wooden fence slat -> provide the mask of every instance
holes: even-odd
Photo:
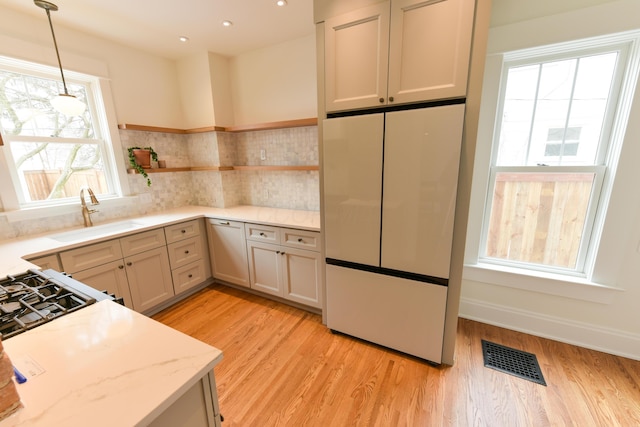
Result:
[[[555,174],[523,173],[497,173],[486,245],[486,254],[490,257],[571,268],[575,268],[593,181],[593,173]]]
[[[80,190],[83,186],[88,186],[92,188],[96,194],[101,194],[106,192],[106,180],[102,171],[93,169],[89,170],[75,172],[70,176],[63,189],[62,197],[70,197],[79,196]],[[61,174],[61,171],[55,170],[31,170],[24,171],[24,175],[28,191],[32,200],[46,200],[49,196]]]

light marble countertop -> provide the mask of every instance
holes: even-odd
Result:
[[[146,425],[164,411],[193,385],[212,370],[222,360],[222,351],[197,340],[111,301],[102,301],[13,337],[2,343],[13,364],[29,379],[26,383],[16,385],[24,407],[1,422],[0,427],[18,426],[127,426]]]
[[[95,233],[90,237],[83,236],[76,240],[56,240],[56,236],[65,233],[80,230],[89,230],[89,228],[79,227],[20,238],[0,241],[0,277],[12,274],[20,274],[31,268],[38,268],[26,260],[29,259],[85,245],[90,242],[96,242],[108,240],[132,233],[203,217],[224,219],[278,226],[297,229],[320,231],[320,217],[319,212],[251,206],[239,206],[228,208],[218,208],[194,206],[184,207],[138,217],[125,218],[105,224],[95,224],[92,229]],[[135,222],[136,225],[125,230],[114,232],[108,226],[125,222]]]

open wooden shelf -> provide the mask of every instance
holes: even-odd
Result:
[[[245,165],[243,166],[234,166],[233,169],[243,171],[282,171],[310,171],[319,170],[319,166],[315,165]]]
[[[199,166],[195,167],[190,167],[191,172],[192,171],[226,171],[235,170],[234,166]]]
[[[130,124],[119,124],[117,128],[124,130],[132,130],[152,132],[183,134],[205,133],[214,131],[233,132],[240,132],[279,129],[297,127],[312,126],[317,125],[317,118],[298,119],[249,125],[232,126],[228,127],[214,126],[190,129],[180,129]]]
[[[235,169],[233,166],[208,166],[206,167],[186,167],[164,168],[159,168],[145,169],[145,172],[150,173],[178,172],[191,171],[227,171]],[[130,168],[126,170],[130,174],[134,174],[138,172],[134,169]]]
[[[178,172],[191,171],[230,171],[232,170],[247,171],[314,171],[319,170],[319,166],[315,165],[253,165],[251,166],[209,166],[187,167],[163,168],[159,168],[145,169],[145,172],[150,173]],[[130,168],[126,170],[130,174],[134,174],[138,172],[134,169]]]

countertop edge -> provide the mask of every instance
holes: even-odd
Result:
[[[199,206],[187,206],[160,212],[154,212],[147,215],[128,217],[102,223],[95,224],[95,229],[99,231],[100,226],[109,225],[127,221],[140,222],[140,226],[122,231],[109,233],[86,239],[64,242],[55,240],[51,237],[68,232],[86,229],[81,226],[21,237],[0,241],[0,276],[5,276],[11,274],[21,274],[29,269],[40,268],[27,260],[92,244],[119,238],[128,235],[199,218],[216,218],[318,232],[320,231],[320,215],[318,211],[307,211],[242,205],[228,208],[218,208]]]

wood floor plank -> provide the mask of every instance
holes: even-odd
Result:
[[[224,427],[309,426],[313,427],[370,426],[479,426],[536,426],[640,426],[640,362],[462,319],[459,319],[455,366],[433,366],[419,359],[340,334],[333,334],[322,324],[320,316],[232,288],[216,284],[154,316],[156,320],[223,350],[223,360],[215,369],[221,410],[225,418]],[[485,367],[481,343],[482,339],[535,354],[547,383],[547,387]]]

